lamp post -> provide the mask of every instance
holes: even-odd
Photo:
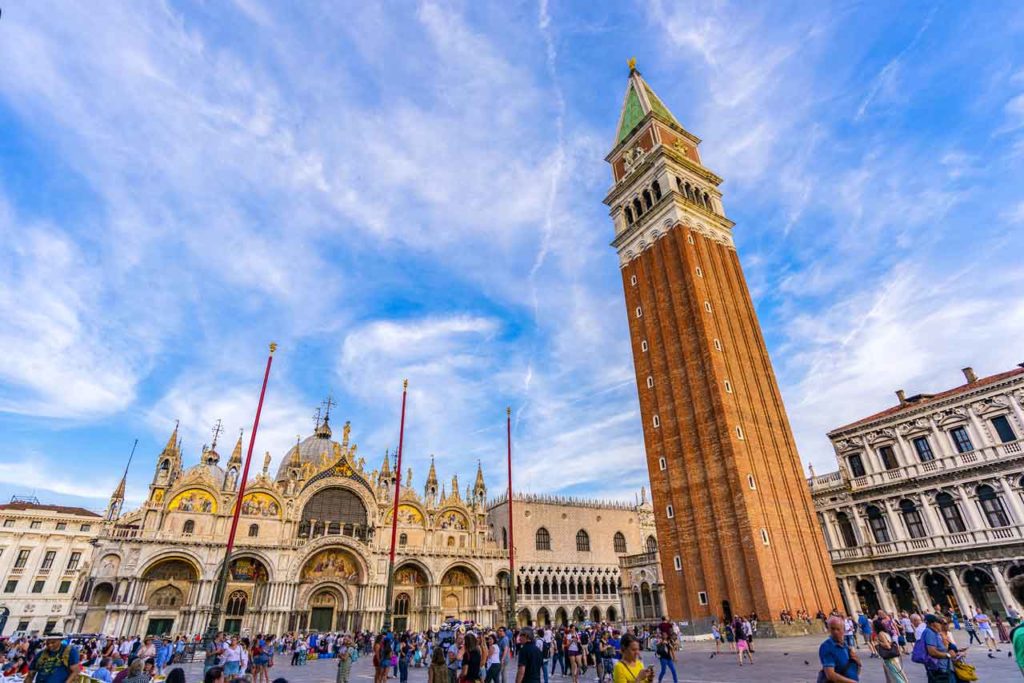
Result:
[[[403,392],[400,425],[400,433],[396,463],[394,500],[393,502],[391,538],[388,569],[388,578],[386,586],[384,619],[382,628],[383,632],[390,632],[392,625],[393,607],[392,603],[394,584],[394,569],[396,546],[398,514],[402,468],[401,470],[404,434],[404,427],[408,382],[406,378],[403,382]]]
[[[514,557],[515,553],[513,513],[512,451],[511,436],[511,408],[507,407],[506,411],[507,421],[507,457],[508,479],[508,499],[507,503],[509,536],[509,576],[508,605],[506,619],[508,628],[511,633],[516,627],[515,618],[516,586]]]

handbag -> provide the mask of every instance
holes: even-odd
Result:
[[[954,660],[952,666],[954,675],[958,681],[977,681],[978,677],[975,666],[959,659],[958,660]]]

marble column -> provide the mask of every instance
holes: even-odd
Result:
[[[991,565],[989,568],[994,578],[998,594],[1003,604],[1003,616],[1011,606],[1016,609],[1016,604],[1003,573],[1005,568],[1000,565]]]
[[[908,572],[918,610],[927,612],[931,601],[929,595],[921,582],[921,578],[915,571]]]
[[[968,493],[963,485],[959,484],[955,487],[959,495],[961,507],[967,525],[969,530],[980,530],[986,528],[986,526],[981,519],[980,515],[973,492]]]
[[[957,569],[951,566],[947,571],[952,589],[959,606],[961,613],[966,614],[969,607],[973,607],[973,599],[960,580]]]
[[[888,613],[892,614],[897,611],[894,599],[888,585],[888,576],[880,573],[872,575],[877,589],[877,594],[882,608]]]
[[[883,507],[889,522],[889,526],[892,533],[892,537],[894,541],[901,541],[907,539],[908,535],[904,527],[903,519],[896,506],[896,501],[891,498],[886,498],[883,502]]]
[[[1009,480],[1005,477],[1001,477],[999,481],[1003,494],[1002,498],[1010,511],[1011,525],[1020,525],[1024,524],[1024,508],[1019,497],[1014,491]]]

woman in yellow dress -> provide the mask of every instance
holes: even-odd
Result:
[[[622,659],[615,664],[612,674],[613,683],[652,683],[654,676],[653,666],[645,668],[640,656],[640,645],[638,640],[629,634],[624,634],[621,639]]]

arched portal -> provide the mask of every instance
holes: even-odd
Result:
[[[169,558],[158,562],[145,570],[142,576],[146,588],[144,602],[148,607],[147,635],[164,635],[183,629],[174,627],[180,611],[194,599],[199,576],[195,566],[189,561],[178,558]]]
[[[579,624],[585,621],[587,614],[583,607],[578,607],[574,608],[573,615],[573,623]]]
[[[455,566],[448,569],[441,578],[441,585],[443,618],[454,618],[460,620],[473,618],[471,614],[477,604],[477,597],[479,589],[479,581],[467,568],[460,566]]]
[[[856,590],[862,610],[868,614],[875,614],[880,608],[880,604],[874,583],[865,579],[857,582],[856,586]]]
[[[556,610],[555,617],[555,624],[558,625],[565,626],[569,623],[567,611],[564,608],[560,607]]]
[[[532,625],[531,613],[528,608],[523,608],[518,611],[517,616],[517,622],[520,628]]]
[[[267,583],[269,579],[268,570],[262,561],[254,557],[243,556],[233,559],[229,567],[227,588],[224,592],[224,601],[221,607],[225,615],[224,630],[229,633],[241,633],[245,614],[259,614],[267,602]],[[245,596],[245,604],[239,612],[238,596]],[[235,597],[235,605],[231,604]],[[232,610],[238,612],[233,614]]]
[[[974,568],[964,573],[964,582],[969,591],[971,596],[975,603],[975,607],[990,615],[994,613],[1004,611],[992,577],[986,572],[980,569]]]
[[[313,585],[308,590],[308,623],[310,629],[321,630],[347,630],[351,628],[351,616],[347,610],[362,579],[362,572],[360,562],[348,549],[339,547],[328,547],[318,551],[305,561],[300,574],[300,583]],[[321,628],[329,622],[331,626],[325,629]]]
[[[912,587],[907,579],[901,576],[892,576],[886,582],[887,588],[892,594],[898,608],[909,613],[914,612],[916,608],[924,609],[925,606],[916,606]]]
[[[536,624],[539,626],[551,626],[551,620],[550,613],[547,608],[542,607],[538,611],[536,617]]]
[[[590,621],[596,624],[602,621],[601,609],[595,606],[591,609],[590,616]]]
[[[406,563],[399,566],[395,571],[394,579],[395,591],[405,596],[404,612],[400,613],[398,607],[397,596],[393,607],[394,617],[393,625],[395,632],[401,633],[407,630],[417,630],[427,628],[425,623],[426,617],[426,611],[429,604],[429,582],[425,573],[419,565],[412,563]]]
[[[347,597],[334,586],[317,588],[310,597],[308,618],[309,630],[317,632],[329,632],[346,628],[346,615]]]
[[[650,586],[647,582],[643,582],[640,587],[641,617],[645,619],[652,619],[655,615],[655,609],[653,601],[653,597]]]
[[[607,620],[609,623],[613,623],[618,619],[617,611],[614,606],[609,606],[607,610]]]
[[[82,631],[85,633],[101,633],[105,616],[106,607],[111,601],[113,594],[113,586],[109,583],[101,583],[94,587],[89,599],[86,617],[84,621]]]
[[[956,604],[955,598],[947,577],[940,573],[936,572],[927,573],[923,578],[924,584],[933,605],[926,606],[929,610],[934,605],[938,605],[943,608],[948,608]]]

